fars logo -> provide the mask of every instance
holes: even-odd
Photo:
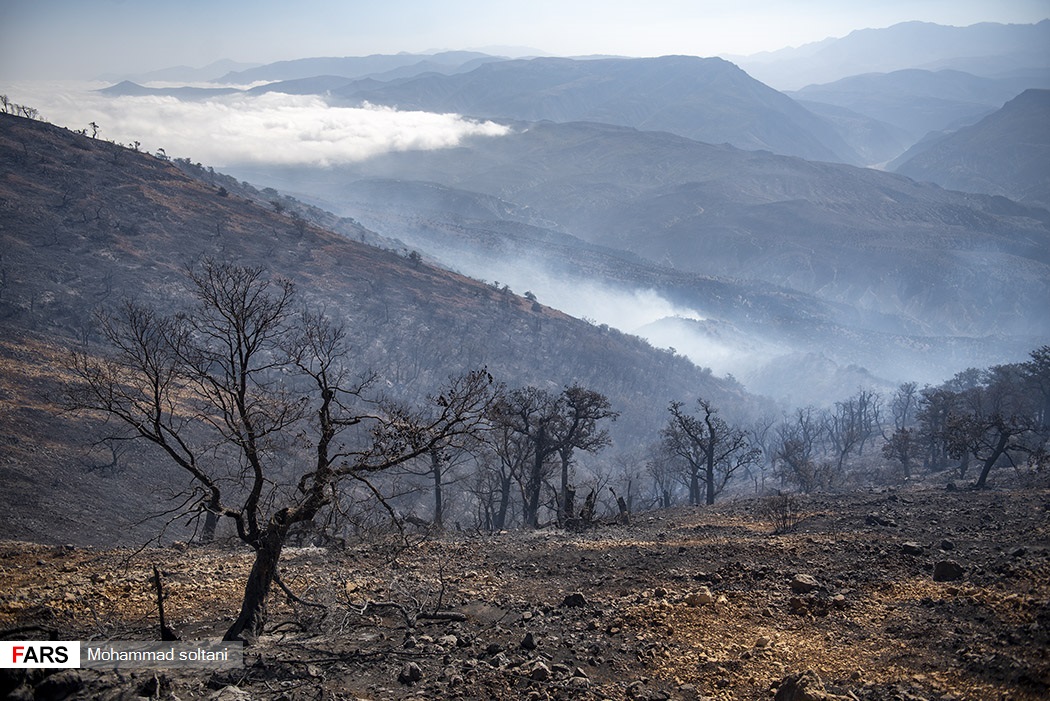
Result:
[[[0,641],[0,668],[80,668],[80,641]]]

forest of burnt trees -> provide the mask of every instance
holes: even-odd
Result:
[[[308,518],[311,538],[346,540],[373,528],[404,527],[492,531],[552,524],[582,528],[605,519],[628,519],[630,513],[682,504],[711,504],[722,495],[828,491],[878,484],[897,484],[930,476],[984,488],[996,467],[1022,473],[1045,470],[1050,418],[1050,346],[1033,351],[1027,362],[964,371],[937,387],[903,383],[888,397],[866,388],[825,408],[805,407],[756,419],[733,407],[728,412],[707,397],[668,398],[665,420],[643,447],[616,445],[608,429],[621,413],[605,394],[579,384],[506,387],[497,376],[476,400],[470,429],[454,441],[435,436],[423,447],[402,438],[369,448],[387,452],[391,461],[345,471],[353,477]],[[291,283],[269,278],[263,270],[209,262],[203,272],[191,273],[200,304],[194,312],[169,316],[128,305],[102,324],[109,347],[123,356],[124,367],[104,373],[87,364],[78,368],[95,396],[82,405],[111,413],[172,456],[174,447],[199,437],[200,425],[172,427],[172,435],[144,435],[136,417],[113,403],[112,388],[124,372],[155,373],[147,361],[163,355],[169,365],[166,392],[196,382],[204,424],[222,429],[207,444],[225,443],[241,450],[241,461],[260,471],[254,452],[275,454],[279,471],[265,480],[296,484],[295,466],[303,435],[318,430],[317,410],[307,408],[328,390],[317,391],[317,367],[339,368],[346,407],[364,405],[342,429],[370,420],[390,431],[390,420],[426,422],[427,410],[402,406],[372,391],[379,378],[365,375],[337,345],[349,342],[345,328],[330,338],[326,320],[307,315],[293,317]],[[243,417],[227,415],[239,400],[235,368],[226,367],[221,383],[211,376],[240,326],[215,326],[215,321],[249,315],[249,310],[217,312],[225,305],[270,299],[277,289],[275,314],[258,333],[271,346],[258,359],[242,358],[245,387],[257,393],[242,409]],[[201,479],[190,459],[180,458],[198,480],[203,496],[192,504],[205,517],[204,533],[213,533],[217,517],[236,513],[216,507],[215,484]],[[251,442],[240,433],[256,411],[269,423]],[[303,359],[325,341],[328,365],[314,367]],[[290,370],[314,381],[307,386],[289,385]],[[230,285],[245,287],[240,297],[216,295]],[[170,408],[148,404],[154,424]],[[158,393],[158,377],[137,391]],[[188,355],[192,339],[205,344]],[[214,394],[223,385],[230,399]],[[300,439],[284,440],[295,429]]]
[[[145,442],[192,479],[174,512],[195,515],[202,541],[214,538],[219,520],[232,522],[239,540],[256,552],[239,615],[226,633],[227,639],[250,639],[263,632],[267,601],[285,545],[304,526],[328,541],[344,539],[379,513],[398,527],[442,528],[454,514],[456,527],[483,530],[556,525],[581,530],[603,521],[607,491],[617,503],[616,519],[629,520],[632,511],[677,503],[708,504],[745,474],[761,489],[827,490],[875,481],[900,482],[919,472],[953,471],[950,477],[964,480],[974,468],[977,488],[986,486],[991,470],[1001,463],[1020,470],[1045,469],[1050,399],[1050,346],[1032,352],[1029,362],[963,372],[937,388],[903,384],[888,402],[865,390],[826,409],[803,408],[777,422],[758,422],[748,430],[731,424],[708,399],[698,397],[695,408],[675,399],[644,463],[619,459],[620,473],[575,464],[579,453],[597,453],[611,444],[607,424],[620,415],[602,393],[574,384],[557,391],[534,386],[508,389],[483,368],[450,378],[421,405],[411,406],[385,398],[374,389],[380,377],[357,366],[345,325],[299,306],[294,285],[261,269],[210,261],[188,271],[194,305],[168,314],[130,300],[99,316],[100,347],[73,351],[69,406],[113,419],[108,440]],[[406,509],[420,509],[430,498],[429,519]]]

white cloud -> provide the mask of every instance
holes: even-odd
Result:
[[[191,102],[168,96],[110,97],[83,88],[72,90],[67,86],[37,84],[16,86],[8,91],[12,99],[37,108],[48,121],[75,129],[85,128],[93,121],[100,126],[99,137],[125,143],[140,141],[144,150],[163,148],[170,157],[185,157],[216,167],[260,163],[328,166],[360,160],[389,151],[424,150],[454,147],[469,135],[500,136],[510,131],[498,123],[467,120],[458,115],[400,111],[390,108],[367,105],[359,108],[329,106],[322,97],[266,93],[258,95],[235,94]]]

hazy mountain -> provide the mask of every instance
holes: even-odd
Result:
[[[905,22],[887,28],[857,30],[842,38],[833,38],[801,46],[731,59],[753,76],[764,83],[783,90],[797,90],[807,85],[829,83],[849,76],[870,73],[886,73],[908,68],[937,69],[952,68],[986,76],[994,76],[1024,69],[1050,67],[1050,19],[1031,25],[982,23],[964,27],[954,27],[922,22]]]
[[[1024,355],[1031,339],[923,337],[921,325],[817,299],[813,296],[754,280],[715,278],[660,265],[632,253],[586,242],[564,232],[548,229],[534,211],[494,197],[425,182],[398,180],[357,180],[340,189],[339,204],[357,220],[472,276],[496,279],[518,290],[532,291],[541,301],[642,335],[659,347],[672,347],[696,361],[736,376],[752,391],[805,404],[820,405],[859,386],[855,378],[867,374],[866,386],[891,388],[905,377],[924,382],[943,377],[947,368],[982,364],[980,359]],[[820,358],[821,363],[805,362],[789,373],[784,369],[800,357]],[[875,330],[910,327],[909,333]]]
[[[914,144],[915,140],[909,132],[897,126],[873,118],[844,107],[796,98],[797,102],[808,110],[826,121],[860,156],[865,165],[878,166],[892,159]]]
[[[277,193],[256,193],[234,179],[182,163],[196,178],[169,162],[46,124],[0,114],[0,326],[0,478],[15,512],[4,514],[28,538],[37,526],[60,532],[72,521],[90,525],[109,537],[132,528],[153,494],[174,476],[162,466],[145,476],[140,469],[122,478],[118,470],[104,481],[87,470],[113,459],[93,453],[94,426],[87,417],[62,414],[60,382],[69,349],[92,337],[90,322],[95,309],[115,306],[128,297],[166,311],[188,302],[184,269],[206,256],[261,267],[294,281],[305,304],[348,322],[358,369],[378,371],[387,394],[417,401],[454,373],[484,366],[512,387],[531,383],[556,389],[575,381],[606,393],[623,418],[612,427],[618,447],[648,443],[664,421],[668,401],[707,395],[729,410],[751,401],[737,384],[716,378],[683,358],[607,327],[589,324],[495,286],[427,265],[400,252],[381,249],[351,240],[375,236],[356,223],[341,221],[342,234],[332,233],[309,223],[316,213],[286,200],[283,214],[267,201]],[[126,458],[132,464],[150,464],[148,453]]]
[[[806,104],[816,102],[842,107],[903,129],[915,142],[931,131],[940,131],[974,123],[1028,88],[1050,87],[1050,67],[1039,74],[1008,78],[986,78],[954,70],[931,71],[910,69],[884,74],[869,74],[854,76],[824,85],[812,85],[788,94]]]
[[[112,97],[129,96],[139,97],[144,96],[170,96],[185,100],[203,100],[213,97],[241,92],[240,90],[229,88],[172,87],[158,88],[146,87],[130,81],[124,81],[97,91],[102,94]]]
[[[651,131],[666,131],[709,143],[727,143],[749,150],[761,149],[818,160],[859,163],[863,160],[828,124],[782,94],[754,80],[736,66],[721,59],[684,56],[667,56],[658,58],[577,60],[561,58],[544,58],[489,63],[467,73],[446,76],[430,74],[378,86],[352,84],[333,93],[351,101],[438,112],[454,112],[476,117],[517,119],[531,121],[590,121],[621,125]]]
[[[511,136],[472,140],[457,149],[389,154],[350,166],[321,170],[286,168],[235,168],[239,176],[311,194],[352,215],[343,203],[349,183],[366,177],[427,181],[488,195],[513,204],[545,228],[570,233],[586,241],[630,252],[660,265],[695,274],[752,279],[794,289],[849,308],[872,330],[958,335],[1050,333],[1050,317],[1043,302],[1050,297],[1050,214],[1004,200],[947,191],[882,172],[712,146],[671,135],[602,125],[544,123],[518,127]]]
[[[946,188],[1005,196],[1021,202],[1050,208],[1050,90],[1028,90],[976,124],[920,145],[905,154],[892,166],[895,171],[918,180],[934,182]]]
[[[99,77],[99,80],[118,82],[125,80],[140,83],[155,82],[188,83],[210,81],[231,72],[241,71],[255,68],[261,64],[239,62],[228,59],[223,59],[199,68],[184,66],[176,66],[140,74],[124,75],[107,74]]]
[[[353,79],[382,74],[404,77],[424,72],[457,70],[465,64],[476,65],[476,62],[501,59],[477,52],[461,51],[450,51],[429,55],[404,53],[392,54],[377,54],[361,57],[327,57],[307,58],[276,62],[244,70],[230,72],[216,79],[215,82],[231,84],[248,84],[254,82],[292,80],[324,75],[340,76],[349,79]]]

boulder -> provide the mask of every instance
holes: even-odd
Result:
[[[960,579],[964,573],[964,569],[959,563],[952,560],[943,560],[935,563],[933,573],[933,580],[936,582],[954,581]]]
[[[790,584],[792,591],[798,594],[805,594],[821,587],[819,581],[811,575],[807,574],[796,574],[793,578]]]

